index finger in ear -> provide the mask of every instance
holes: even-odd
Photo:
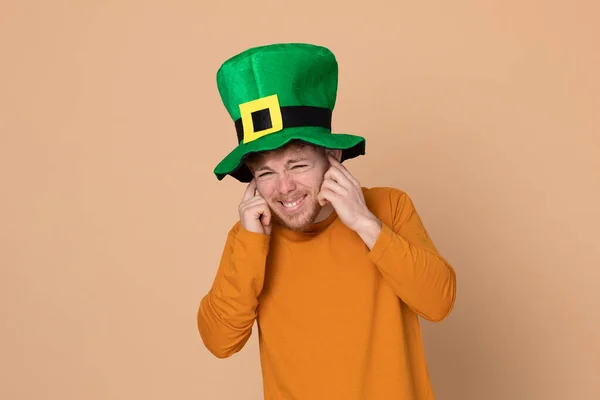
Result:
[[[256,191],[257,187],[256,188],[256,183],[255,179],[252,179],[252,180],[248,185],[243,196],[243,201],[249,200],[250,199],[255,196]]]
[[[332,155],[330,154],[329,153],[328,158],[331,164],[341,169],[345,169],[345,167]]]
[[[352,184],[351,180],[348,178],[347,174],[343,172],[340,168],[332,165],[328,170],[324,176],[324,180],[330,179],[336,182],[340,185],[348,189]]]
[[[352,182],[356,181],[355,180],[352,174],[347,170],[345,166],[340,163],[336,158],[331,155],[328,155],[331,164],[339,169],[346,178]]]

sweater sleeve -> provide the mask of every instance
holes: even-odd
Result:
[[[379,270],[384,278],[401,300],[420,316],[430,321],[441,321],[449,315],[454,305],[456,293],[456,277],[454,269],[438,252],[426,231],[412,201],[406,193],[400,192],[391,192],[391,202],[393,210],[390,224],[382,221],[382,230],[375,244],[369,253],[369,257]]]
[[[259,295],[263,287],[265,271],[265,266],[269,245],[269,236],[248,231],[238,222],[228,235],[214,282],[209,292],[202,298],[197,315],[197,322],[200,335],[207,349],[217,357],[222,358],[228,357],[241,350],[249,339],[256,316]]]

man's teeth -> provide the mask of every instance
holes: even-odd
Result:
[[[301,202],[303,198],[301,198],[291,202],[281,202],[283,206],[287,208],[291,208],[297,206],[299,202]]]

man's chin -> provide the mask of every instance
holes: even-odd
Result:
[[[315,221],[321,207],[317,205],[318,206],[313,208],[310,212],[304,212],[293,215],[288,215],[282,214],[278,212],[272,212],[275,216],[276,221],[281,225],[288,229],[295,231],[303,231],[309,228]]]

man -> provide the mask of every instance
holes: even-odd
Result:
[[[239,220],[230,230],[212,288],[201,301],[198,313],[198,328],[204,344],[216,357],[225,358],[241,350],[251,335],[253,324],[257,320],[265,399],[284,400],[433,399],[419,325],[419,317],[432,321],[442,321],[450,312],[455,301],[456,281],[454,270],[437,252],[407,194],[394,188],[364,188],[341,163],[365,153],[365,139],[359,136],[331,133],[331,116],[336,97],[338,67],[334,55],[326,48],[304,44],[278,44],[250,49],[226,61],[218,71],[217,80],[224,104],[235,123],[239,144],[214,170],[219,181],[228,175],[248,184],[239,204]]]

